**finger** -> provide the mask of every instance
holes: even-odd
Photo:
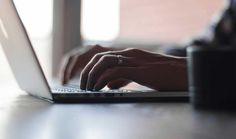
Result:
[[[131,81],[124,79],[117,79],[119,80],[112,81],[107,84],[108,88],[113,89],[118,89],[125,86],[131,82]]]
[[[61,73],[61,78],[62,84],[66,84],[68,81],[68,72],[71,65],[71,64],[73,57],[74,56],[70,56],[66,57],[64,60],[63,58],[62,66],[61,70],[62,68]]]
[[[109,69],[109,68],[117,66],[118,60],[117,62],[117,57],[114,55],[104,55],[106,56],[102,56],[99,60],[93,67],[89,72],[88,76],[87,81],[86,89],[88,90],[92,90],[94,85],[96,82],[96,80],[99,76],[101,74],[107,69]]]
[[[79,67],[80,68],[83,68],[87,63],[87,62],[85,63],[84,61],[89,61],[90,57],[89,60],[86,56],[90,54],[86,54],[85,58],[84,56],[83,58],[83,54],[88,48],[92,50],[89,51],[106,51],[107,49],[98,45],[94,45],[96,46],[88,46],[81,49],[81,48],[76,50],[75,48],[73,51],[69,52],[67,56],[63,59],[63,63],[61,67],[60,73],[60,77],[62,82],[62,84],[66,84],[77,72]],[[81,61],[82,58],[83,61]]]
[[[68,80],[72,79],[76,74],[76,73],[80,71],[79,70],[84,68],[96,51],[101,52],[109,50],[99,45],[94,45],[96,46],[87,46],[87,50],[86,48],[82,49],[80,49],[76,51],[73,50],[70,54],[71,55],[75,55],[74,58],[73,58],[69,68],[68,69],[67,76],[68,74]]]
[[[116,80],[123,79],[133,81],[137,80],[136,79],[135,75],[136,77],[135,71],[138,69],[135,67],[118,67],[116,68],[110,69],[106,71],[106,72],[102,74],[94,86],[94,90],[99,90],[105,87],[108,83]]]
[[[67,77],[68,81],[72,79],[76,74],[78,71],[80,67],[80,56],[78,55],[74,57],[71,61],[70,68],[69,66],[67,74],[68,76]]]
[[[98,54],[96,54],[88,63],[84,68],[81,73],[80,84],[80,88],[83,90],[87,89],[86,88],[88,75],[90,71],[94,65],[99,60],[101,56],[100,57],[100,53]]]
[[[128,57],[135,57],[140,59],[140,63],[141,61],[145,62],[149,62],[158,61],[156,60],[161,61],[169,61],[174,58],[173,57],[164,55],[165,54],[159,54],[148,51],[143,50],[134,48],[127,48],[129,49],[125,49],[121,51],[114,51],[113,54],[118,55],[120,55]]]
[[[87,81],[89,74],[89,73],[94,66],[100,59],[102,57],[105,55],[112,55],[112,52],[108,51],[110,52],[104,52],[96,54],[88,63],[85,67],[81,73],[80,84],[80,88],[84,90],[86,89],[88,81]]]
[[[109,51],[96,54],[85,67],[81,74],[80,84],[81,89],[85,90],[87,87],[89,83],[88,81],[88,77],[90,72],[94,66],[100,59],[102,57],[106,55],[119,55],[124,56],[131,55],[135,55],[135,52],[124,50],[120,50],[122,51]],[[139,61],[133,62],[133,66],[135,64],[137,64],[135,65],[140,64],[144,62],[141,60]],[[127,66],[129,66],[128,64]]]
[[[119,56],[119,58],[115,55],[104,55],[104,56],[100,58],[100,59],[94,66],[89,73],[88,76],[86,89],[89,90],[93,90],[94,85],[99,77],[100,75],[101,77],[102,73],[109,69],[110,68],[119,67],[123,66],[122,67],[128,66],[126,67],[137,67],[135,66],[139,65],[139,61],[138,61],[134,58],[130,58],[122,56]],[[119,64],[119,60],[123,61]]]

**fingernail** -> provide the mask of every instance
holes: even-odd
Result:
[[[86,88],[84,86],[84,84],[83,86],[81,82],[80,84],[80,89],[85,90]]]
[[[92,91],[92,88],[90,87],[88,86],[90,85],[87,85],[86,90]]]
[[[84,83],[80,80],[80,89],[85,90],[86,90],[86,87]]]
[[[61,85],[65,85],[66,83],[66,81],[64,79],[61,83],[63,84]]]
[[[88,82],[87,87],[88,90],[92,91],[93,90],[92,83],[90,82]]]

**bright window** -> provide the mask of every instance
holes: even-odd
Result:
[[[120,11],[119,4],[120,6],[119,0],[82,0],[82,21],[81,25],[82,35],[85,40],[106,41],[110,41],[114,39],[118,36],[120,26],[119,25],[119,17]]]
[[[29,35],[30,39],[39,58],[41,64],[48,78],[50,76],[51,72],[51,46],[52,24],[52,13],[53,9],[52,8],[53,0],[14,0],[17,9],[24,24]],[[2,48],[0,48],[0,80],[0,84],[2,85],[10,82],[8,81],[6,82],[7,79],[13,79],[13,77],[11,71],[4,54]]]
[[[82,0],[82,36],[87,40],[111,40],[117,38],[122,41],[127,41],[132,40],[136,42],[157,42],[180,42],[193,36],[197,34],[201,31],[207,26],[211,19],[214,14],[222,8],[224,1],[220,0],[176,0],[178,1],[170,0]]]

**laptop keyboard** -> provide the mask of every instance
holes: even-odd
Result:
[[[64,93],[74,93],[83,92],[87,92],[89,91],[78,89],[80,88],[76,88],[64,87],[58,87],[56,88],[52,88],[53,93],[54,92],[56,92],[61,93],[59,92]]]
[[[109,90],[111,89],[106,90],[94,91],[83,90],[78,87],[80,86],[64,86],[60,87],[55,87],[51,89],[53,91],[51,92],[58,93],[96,93],[94,92],[99,93],[99,92],[102,93],[129,93],[133,91],[129,90],[119,89]]]

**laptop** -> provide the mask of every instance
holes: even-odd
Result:
[[[160,92],[152,90],[117,90],[95,91],[89,91],[81,90],[76,86],[65,86],[57,88],[53,88],[49,86],[33,48],[26,31],[24,26],[19,16],[13,1],[11,0],[0,0],[0,43],[3,48],[5,54],[12,70],[15,78],[20,88],[25,91],[29,94],[36,97],[52,102],[63,103],[82,103],[105,102],[138,102],[153,101],[157,102],[164,101],[188,101],[188,92]]]

